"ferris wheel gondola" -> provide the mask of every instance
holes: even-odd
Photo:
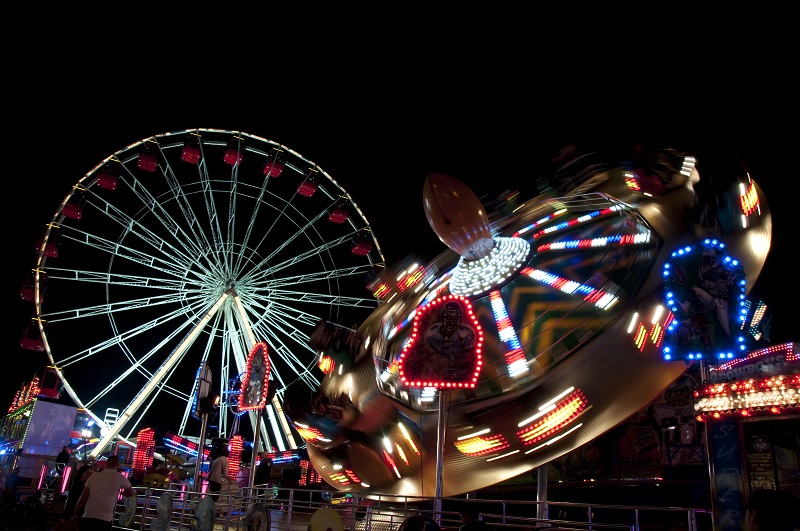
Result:
[[[382,251],[364,215],[348,192],[318,165],[282,144],[242,132],[213,129],[194,129],[161,134],[137,141],[104,159],[73,185],[48,222],[38,245],[30,298],[35,306],[34,331],[70,397],[102,426],[105,438],[94,450],[98,454],[112,438],[130,439],[143,427],[174,422],[171,431],[191,437],[194,381],[199,364],[207,363],[214,373],[213,385],[221,397],[219,436],[229,436],[230,406],[237,398],[229,383],[246,370],[247,353],[257,340],[270,344],[270,401],[262,440],[278,448],[294,448],[298,442],[280,412],[284,388],[299,382],[312,389],[319,387],[315,353],[307,341],[318,322],[353,323],[363,320],[378,304],[365,287],[365,278],[384,262]],[[105,411],[120,412],[109,419]]]

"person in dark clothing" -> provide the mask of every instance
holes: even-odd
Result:
[[[256,468],[254,480],[254,485],[267,485],[270,481],[272,461],[268,456],[268,452],[262,452],[261,460]]]
[[[408,517],[402,521],[397,531],[441,531],[441,528],[437,522],[427,515],[416,514]]]
[[[461,526],[459,527],[459,531],[487,531],[491,529],[485,522],[481,520],[478,512],[472,508],[465,508],[460,511],[462,522]]]
[[[16,505],[17,491],[20,481],[19,473],[21,469],[17,466],[6,479],[6,486],[2,494],[2,507],[4,510],[12,507]]]
[[[6,484],[6,488],[11,492],[15,494],[19,485],[20,481],[19,473],[21,469],[17,467],[12,470],[12,473],[8,476]]]
[[[67,446],[62,446],[62,449],[59,453],[56,458],[57,471],[59,475],[63,475],[65,468],[69,465],[70,457],[69,451]]]
[[[789,492],[767,489],[755,490],[751,492],[746,504],[745,531],[794,531],[800,524],[800,512],[796,510],[800,500]]]
[[[413,515],[404,519],[401,523],[399,527],[398,531],[425,531],[426,523],[424,518],[420,515]]]
[[[90,465],[82,465],[72,477],[70,483],[63,513],[63,518],[68,521],[72,516],[78,500],[83,492],[85,483],[94,471]]]

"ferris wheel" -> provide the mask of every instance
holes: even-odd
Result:
[[[315,390],[319,385],[316,354],[307,340],[320,320],[348,329],[355,328],[379,303],[366,288],[367,278],[384,264],[383,253],[364,215],[348,193],[318,165],[282,144],[241,132],[212,129],[193,129],[161,134],[135,142],[103,160],[74,185],[55,211],[36,246],[37,257],[33,275],[36,342],[49,358],[70,397],[103,428],[104,439],[96,446],[95,456],[114,438],[127,440],[146,427],[162,426],[185,437],[197,436],[199,424],[192,419],[195,383],[201,366],[212,369],[211,387],[220,396],[219,435],[226,438],[231,426],[238,427],[237,392],[254,342],[266,342],[271,370],[262,441],[279,449],[296,448],[296,441],[280,409],[285,387],[300,382]]]

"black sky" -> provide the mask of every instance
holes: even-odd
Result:
[[[793,315],[798,290],[793,280],[794,204],[799,188],[792,140],[784,119],[797,109],[784,84],[765,83],[762,72],[722,71],[703,75],[695,70],[689,80],[656,65],[643,74],[609,60],[607,69],[563,64],[553,69],[506,57],[501,66],[464,60],[456,67],[447,62],[363,64],[346,68],[336,61],[317,71],[309,65],[288,69],[289,60],[240,68],[221,57],[202,65],[205,73],[184,65],[181,72],[165,71],[145,53],[139,63],[128,57],[123,71],[113,63],[84,65],[77,56],[59,67],[65,75],[54,77],[48,66],[17,58],[9,68],[15,80],[7,101],[3,156],[6,204],[5,281],[3,292],[8,308],[3,342],[7,368],[0,389],[0,407],[7,407],[18,387],[47,366],[46,355],[21,350],[18,336],[31,316],[28,304],[19,300],[18,288],[34,263],[34,242],[72,186],[101,160],[128,145],[153,135],[192,128],[214,128],[245,132],[281,143],[316,163],[344,187],[363,210],[391,265],[413,252],[430,258],[445,248],[427,224],[422,205],[423,180],[431,172],[446,172],[470,185],[480,195],[529,186],[558,149],[569,144],[597,143],[626,145],[642,142],[732,159],[739,156],[764,191],[773,213],[773,249],[754,288],[774,310],[772,343],[795,340]]]

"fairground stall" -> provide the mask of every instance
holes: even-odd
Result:
[[[0,427],[0,465],[5,476],[18,466],[20,479],[19,497],[43,491],[62,493],[68,483],[71,470],[87,458],[91,447],[98,440],[99,430],[91,418],[81,409],[72,405],[61,403],[58,376],[48,367],[41,376],[35,375],[30,382],[22,385],[16,394]],[[59,466],[56,461],[58,454],[65,446],[70,454],[69,464]]]
[[[695,393],[695,408],[699,419],[705,421],[711,466],[711,485],[715,510],[720,516],[720,521],[738,521],[746,513],[743,503],[751,491],[759,489],[784,490],[800,496],[800,360],[795,342],[755,350],[745,357],[727,362],[707,371],[708,378]]]

